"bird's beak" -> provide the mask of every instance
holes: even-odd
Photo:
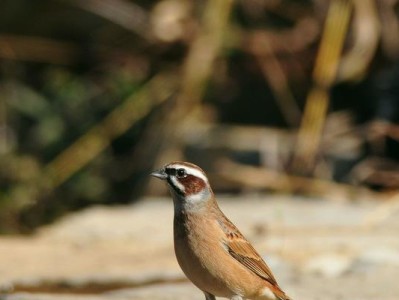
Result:
[[[150,175],[158,178],[164,180],[168,177],[167,174],[166,174],[164,169],[163,168],[158,170],[157,170],[151,173]]]

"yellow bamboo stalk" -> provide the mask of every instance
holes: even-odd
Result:
[[[306,104],[297,140],[297,146],[293,164],[294,170],[298,173],[310,175],[313,171],[321,139],[324,124],[329,104],[329,91],[336,78],[338,66],[349,24],[352,8],[351,3],[347,0],[333,0],[330,5],[316,60],[313,74],[314,86],[309,93]]]

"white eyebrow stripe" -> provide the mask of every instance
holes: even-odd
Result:
[[[177,169],[182,168],[186,170],[187,174],[192,175],[196,177],[200,178],[206,182],[208,182],[208,180],[206,176],[199,170],[185,165],[177,164],[173,164],[168,166],[169,167]]]
[[[182,192],[186,191],[185,190],[185,188],[175,177],[171,177],[171,180],[174,186],[180,190]]]
[[[204,173],[198,170],[199,169],[195,169],[188,167],[186,167],[187,173],[188,174],[189,174],[202,179],[206,182],[208,182],[208,181],[207,177],[203,174]]]

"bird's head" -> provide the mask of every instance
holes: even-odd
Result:
[[[199,167],[191,163],[185,162],[173,162],[166,165],[162,168],[150,174],[153,176],[166,181],[168,185],[176,206],[177,205],[192,206],[195,204],[199,204],[207,202],[213,194],[207,178],[203,170]]]

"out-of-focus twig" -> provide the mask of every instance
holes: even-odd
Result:
[[[199,104],[202,98],[206,82],[210,76],[216,59],[222,47],[233,2],[232,0],[208,0],[204,9],[201,29],[198,35],[190,46],[189,52],[183,67],[181,90],[176,102],[175,109],[172,113],[172,119],[178,119],[186,116],[189,111]]]
[[[217,174],[224,178],[239,184],[244,188],[267,189],[283,192],[298,192],[304,194],[322,197],[328,197],[335,200],[348,200],[353,198],[357,198],[368,199],[374,199],[379,196],[370,190],[360,187],[356,187],[344,184],[335,183],[330,181],[318,179],[313,179],[297,176],[293,176],[278,172],[257,167],[239,164],[228,160],[222,160],[218,166],[218,170],[222,170]]]
[[[399,188],[399,164],[393,160],[376,156],[374,157],[371,156],[365,159],[360,162],[352,169],[350,173],[350,177],[353,182],[357,184],[366,184],[370,186],[375,186],[381,189],[389,191],[396,190]]]
[[[316,59],[313,75],[314,80],[316,85],[329,88],[335,81],[340,58],[344,43],[348,30],[352,7],[350,1],[346,0],[336,0],[331,2],[320,44]]]
[[[71,43],[39,37],[8,35],[0,35],[0,58],[5,59],[20,60],[38,62],[44,62],[58,64],[69,64],[75,62],[79,56],[79,51],[78,47]]]
[[[353,45],[341,59],[337,75],[337,81],[347,81],[360,80],[365,74],[375,54],[380,38],[380,26],[377,9],[375,4],[375,0],[352,0],[354,5],[353,30]]]
[[[399,142],[399,125],[394,124],[384,120],[374,120],[368,125],[366,130],[367,134],[367,139],[370,145],[373,152],[376,153],[382,153],[385,151],[386,143],[386,138],[388,137]]]
[[[167,145],[165,145],[166,150],[170,145],[178,145],[178,130],[184,128],[186,119],[188,120],[192,112],[198,108],[202,99],[207,81],[209,78],[214,67],[214,63],[218,55],[222,48],[232,6],[233,0],[208,0],[204,8],[201,26],[198,35],[193,40],[183,66],[180,92],[176,98],[175,104],[165,121],[166,125],[163,129],[168,139]],[[172,144],[171,140],[175,141]]]
[[[137,34],[142,38],[147,40],[152,38],[149,29],[148,13],[140,6],[130,1],[122,0],[87,0],[83,1],[75,0],[65,0],[68,2],[80,8],[102,17],[124,28]]]
[[[344,42],[348,29],[351,12],[351,5],[348,0],[336,0],[331,2],[317,56],[313,74],[314,86],[309,93],[297,141],[297,150],[293,162],[293,168],[297,173],[306,174],[312,174],[324,124],[329,103],[329,90],[331,86],[335,81],[340,57]]]
[[[283,116],[288,124],[293,127],[297,127],[300,121],[301,113],[289,86],[286,74],[282,68],[266,35],[259,35],[257,39],[252,39],[254,43],[250,49],[252,53],[256,58],[260,66],[264,76],[268,82]]]
[[[81,47],[76,43],[59,40],[55,40],[38,36],[4,35],[0,35],[0,59],[32,62],[47,63],[62,65],[69,65],[79,63],[81,59],[87,55],[87,49]],[[115,48],[111,48],[101,45],[97,45],[91,53],[91,58],[95,60],[104,61],[112,60],[116,57],[135,57],[134,54],[130,51]]]
[[[181,153],[182,134],[192,115],[200,106],[205,89],[206,84],[214,67],[214,63],[222,48],[229,21],[233,0],[208,0],[204,8],[200,24],[201,26],[196,37],[193,39],[183,66],[180,90],[174,105],[170,110],[169,115],[164,119],[165,125],[160,129],[163,131],[164,141],[162,145],[163,149],[158,158],[160,164],[164,163],[163,161],[164,157],[171,153],[174,159],[178,158]]]
[[[380,12],[381,32],[382,46],[385,55],[389,58],[393,60],[397,60],[399,56],[399,21],[397,15],[396,9],[398,2],[397,0],[386,0],[382,1],[378,1],[378,7]]]
[[[243,47],[244,51],[248,51],[252,52],[254,48],[259,48],[258,51],[263,52],[264,57],[272,54],[275,55],[285,55],[289,56],[294,54],[303,52],[316,42],[320,34],[320,29],[317,22],[314,18],[309,18],[298,21],[295,26],[289,29],[281,29],[277,31],[265,28],[266,29],[258,29],[251,32],[235,32],[236,35],[240,35],[244,38],[241,44]],[[273,51],[271,52],[266,49],[261,49],[264,47],[271,47]],[[268,45],[267,45],[262,40],[268,40]]]
[[[259,1],[265,3],[266,9],[274,14],[275,14],[292,22],[295,22],[302,18],[309,16],[311,10],[309,5],[306,4],[305,1],[284,1],[278,0],[280,1]]]
[[[6,100],[3,94],[4,93],[1,93],[0,98],[0,154],[4,154],[5,153],[9,150],[9,145],[7,127],[8,127],[7,122],[7,109]],[[2,90],[2,86],[0,84],[0,91]]]
[[[396,193],[388,199],[387,199],[374,210],[363,218],[362,226],[365,229],[369,230],[374,228],[395,214],[399,211],[399,193]]]

